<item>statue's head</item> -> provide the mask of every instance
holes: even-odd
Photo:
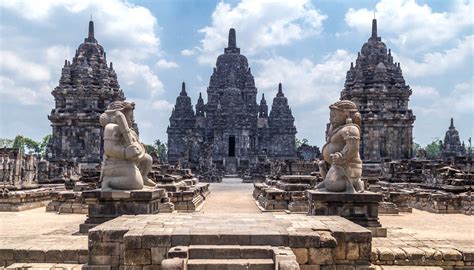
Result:
[[[100,118],[100,122],[103,127],[109,123],[113,123],[114,119],[114,116],[116,112],[121,112],[125,117],[129,126],[133,126],[134,120],[134,114],[133,112],[135,108],[135,104],[134,102],[122,101],[114,101],[107,106],[107,110],[102,114]]]
[[[329,106],[330,110],[330,121],[333,126],[337,126],[345,124],[353,123],[361,127],[361,116],[357,109],[357,107],[354,102],[347,100],[340,100]]]

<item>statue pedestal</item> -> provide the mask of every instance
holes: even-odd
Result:
[[[169,203],[169,199],[164,189],[149,189],[125,191],[123,190],[112,190],[104,191],[100,189],[94,189],[96,190],[85,191],[82,193],[83,197],[88,205],[88,216],[84,223],[80,225],[80,233],[87,233],[91,228],[122,215],[155,214],[159,212],[160,205],[164,203]]]
[[[378,216],[378,206],[382,199],[382,195],[375,193],[366,191],[362,193],[355,193],[351,194],[345,193],[328,192],[315,190],[307,190],[306,194],[309,200],[309,215],[336,215],[341,216],[372,231],[372,235],[375,237],[386,237],[387,232],[386,228],[382,228]]]

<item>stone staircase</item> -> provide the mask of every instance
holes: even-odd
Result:
[[[290,248],[284,247],[260,246],[221,245],[192,245],[190,246],[180,246],[174,247],[169,250],[167,255],[168,259],[163,260],[161,266],[163,270],[211,270],[215,269],[223,270],[227,269],[238,270],[298,270],[300,269],[295,256]]]

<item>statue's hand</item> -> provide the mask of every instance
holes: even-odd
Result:
[[[340,152],[336,152],[336,153],[330,155],[332,159],[332,163],[336,165],[342,165],[344,164],[344,160],[342,154]]]
[[[141,151],[139,147],[136,143],[132,143],[132,144],[126,147],[125,150],[125,159],[132,159],[140,155],[141,153]]]

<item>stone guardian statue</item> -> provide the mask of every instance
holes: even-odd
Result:
[[[139,190],[145,188],[143,186],[154,187],[155,183],[146,176],[151,171],[152,163],[152,157],[146,153],[145,147],[140,143],[137,133],[133,130],[134,118],[133,112],[135,107],[135,103],[124,101],[116,101],[109,104],[105,112],[100,117],[100,123],[104,130],[104,159],[100,178],[102,182],[101,186],[102,190],[114,189],[121,190]]]
[[[321,174],[324,180],[315,188],[323,191],[334,192],[344,192],[348,193],[363,192],[364,188],[363,183],[360,178],[362,174],[362,161],[359,154],[361,127],[361,116],[357,109],[356,104],[348,100],[342,100],[335,103],[330,106],[330,124],[327,132],[326,143],[322,149],[322,154],[323,160],[318,163]]]

